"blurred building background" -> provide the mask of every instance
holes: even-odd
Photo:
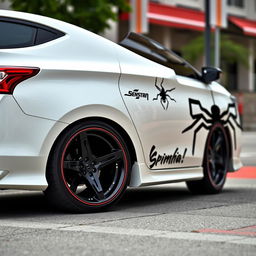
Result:
[[[228,25],[226,29],[221,29],[221,35],[228,35],[229,39],[242,46],[248,50],[247,63],[237,60],[229,62],[223,59],[221,61],[221,68],[223,71],[222,82],[228,90],[237,96],[240,102],[240,111],[243,116],[243,125],[246,130],[256,130],[256,0],[227,0]],[[194,39],[203,35],[204,29],[204,0],[151,0],[149,4],[147,16],[149,23],[149,31],[148,36],[160,42],[182,56],[183,52],[182,49]],[[129,30],[129,14],[120,14],[119,28],[117,34],[117,41],[122,39]],[[199,70],[203,63],[203,56],[199,56],[194,64]]]
[[[228,24],[227,28],[221,30],[221,36],[227,35],[230,40],[240,46],[247,50],[246,59],[246,63],[238,58],[231,61],[225,59],[221,59],[221,66],[223,74],[221,83],[230,91],[238,97],[240,104],[240,111],[243,116],[243,125],[246,130],[256,130],[256,0],[227,0]],[[189,44],[196,38],[202,37],[204,32],[204,0],[150,0],[147,15],[149,26],[148,36],[154,39],[180,55],[184,55],[184,47]],[[120,13],[118,22],[111,22],[111,28],[104,33],[104,36],[116,42],[122,40],[129,31],[129,27],[130,17],[128,13]],[[197,58],[193,64],[199,69],[204,65],[203,60],[203,55],[198,54]],[[1,3],[0,8],[9,9],[8,3]],[[233,51],[229,51],[230,58],[232,58]]]

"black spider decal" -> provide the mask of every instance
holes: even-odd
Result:
[[[169,96],[171,95],[168,95],[168,92],[170,92],[176,89],[174,88],[173,88],[169,90],[165,90],[163,86],[164,78],[162,78],[161,85],[160,83],[161,89],[157,84],[157,77],[155,80],[155,86],[158,90],[160,93],[157,94],[156,98],[153,98],[153,102],[154,100],[158,100],[158,99],[160,95],[160,102],[164,110],[167,110],[169,105],[169,101],[168,98],[173,101],[175,102],[177,101]]]
[[[200,121],[202,121],[194,131],[193,141],[192,154],[194,155],[195,146],[196,140],[196,136],[200,129],[203,128],[210,130],[213,125],[217,122],[221,123],[224,127],[229,126],[230,126],[233,131],[234,143],[235,149],[236,147],[236,135],[235,128],[233,124],[230,120],[231,118],[236,125],[236,126],[242,129],[241,125],[237,122],[237,109],[235,103],[229,103],[227,109],[221,114],[220,115],[220,110],[218,106],[216,105],[212,105],[211,110],[211,112],[210,112],[202,106],[199,100],[197,100],[189,98],[189,104],[190,114],[191,116],[194,120],[195,121],[181,132],[184,133],[191,129]],[[192,109],[192,105],[198,105],[202,113],[197,114],[193,114]],[[235,110],[235,114],[231,113],[229,110],[233,108]],[[208,118],[207,118],[203,115],[205,114]],[[227,114],[227,118],[223,118],[226,116]]]

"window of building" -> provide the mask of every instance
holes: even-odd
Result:
[[[244,0],[228,0],[227,2],[229,6],[232,6],[240,8],[244,8]]]
[[[222,61],[222,70],[225,70],[225,86],[229,89],[227,90],[233,91],[237,91],[238,89],[238,64],[236,63],[225,63],[225,61]]]

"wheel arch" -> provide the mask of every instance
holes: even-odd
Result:
[[[226,179],[227,171],[228,173],[230,167],[231,153],[230,149],[232,146],[230,138],[230,134],[228,128],[224,126],[222,122],[214,122],[211,127],[208,133],[204,152],[203,167],[204,176],[202,180],[187,181],[187,186],[190,191],[197,194],[199,193],[214,194],[221,192],[224,186]],[[225,146],[225,150],[221,151],[221,157],[223,165],[218,163],[219,167],[216,169],[215,160],[216,160],[215,155],[219,148]],[[219,140],[213,137],[214,132],[219,131],[219,128],[224,136],[224,140],[221,140],[217,149],[215,142]],[[223,141],[225,143],[223,146]]]
[[[46,179],[47,177],[47,172],[50,160],[51,160],[51,156],[53,155],[53,150],[55,149],[56,145],[61,137],[67,130],[76,125],[87,121],[100,121],[104,123],[109,125],[118,131],[122,137],[123,137],[128,149],[130,156],[132,166],[137,160],[137,154],[135,148],[134,142],[132,140],[130,136],[122,126],[116,122],[110,119],[104,117],[94,116],[90,116],[92,117],[87,117],[79,119],[68,125],[60,132],[53,142],[48,154],[47,158],[46,167]]]
[[[137,155],[135,149],[135,147],[132,141],[132,140],[126,131],[121,125],[114,121],[110,119],[104,117],[94,116],[90,117],[88,117],[80,119],[67,126],[58,137],[62,134],[68,129],[72,126],[77,125],[75,124],[82,123],[88,121],[99,121],[107,124],[116,129],[124,139],[124,140],[126,143],[130,154],[131,160],[131,161],[133,164],[136,160],[137,162]],[[58,139],[56,139],[55,144],[57,140]]]
[[[226,133],[226,134],[228,141],[229,157],[229,161],[228,165],[229,167],[229,172],[232,172],[234,170],[233,163],[232,158],[233,160],[233,150],[232,152],[233,144],[232,137],[229,129],[226,125],[226,127],[222,125]],[[205,150],[206,148],[208,137],[209,133],[206,138],[205,145]],[[205,151],[204,149],[204,153],[205,155]]]

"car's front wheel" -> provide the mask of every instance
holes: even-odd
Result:
[[[77,124],[68,130],[63,134],[58,139],[52,151],[47,168],[47,175],[48,187],[45,194],[53,204],[63,209],[71,211],[84,212],[92,210],[99,210],[113,204],[119,200],[126,189],[129,180],[130,164],[130,159],[127,147],[120,134],[113,128],[103,122],[95,121],[87,121],[89,122]]]
[[[218,193],[222,190],[225,183],[229,164],[229,150],[228,141],[225,129],[220,123],[215,123],[212,127],[209,132],[206,144],[203,163],[204,178],[202,180],[194,181],[188,181],[187,184],[188,189],[193,193],[208,193],[212,194],[214,193]]]

